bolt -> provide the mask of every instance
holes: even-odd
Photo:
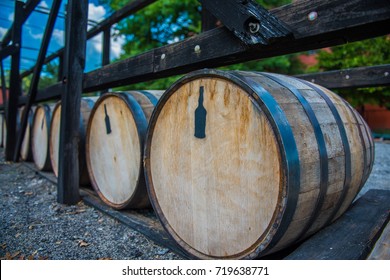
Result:
[[[350,77],[351,76],[347,75],[344,77],[348,80]]]
[[[315,79],[312,79],[311,82],[314,83],[315,81]]]
[[[260,23],[258,22],[249,22],[248,26],[249,28],[249,32],[253,34],[255,34],[259,32],[260,30]]]
[[[318,13],[315,11],[313,11],[308,14],[308,19],[309,21],[313,21],[317,19],[318,17]]]
[[[161,55],[161,60],[165,59],[166,55],[164,54]]]
[[[200,53],[201,50],[199,45],[196,45],[194,49],[195,53]]]
[[[389,76],[389,72],[385,72],[384,75],[385,77]]]

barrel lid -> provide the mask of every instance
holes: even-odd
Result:
[[[126,93],[108,93],[101,96],[95,104],[90,116],[87,131],[86,141],[87,163],[89,173],[92,185],[104,202],[113,207],[118,209],[128,207],[135,195],[139,184],[140,175],[143,171],[142,166],[142,158],[143,138],[146,132],[147,122],[141,108],[132,96]]]

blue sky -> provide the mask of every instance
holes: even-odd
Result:
[[[37,57],[48,17],[45,13],[49,11],[53,0],[42,0],[36,9],[40,11],[34,11],[25,23],[22,32],[21,71],[29,69],[34,65]],[[86,67],[85,72],[101,67],[102,35],[100,34],[90,39],[87,43],[86,60]],[[63,47],[64,43],[64,21],[65,5],[68,0],[63,0],[57,20],[54,29],[48,51],[48,55]],[[15,0],[0,0],[0,41],[13,22]],[[94,21],[95,23],[100,21],[107,17],[111,12],[108,7],[100,5],[98,0],[89,0],[89,9],[88,16],[90,24],[88,28],[92,28]],[[119,37],[111,40],[111,59],[115,59],[121,54],[124,41],[124,37]],[[9,69],[10,65],[10,59],[3,60],[5,69]]]

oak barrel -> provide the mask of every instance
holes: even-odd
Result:
[[[35,107],[31,107],[28,113],[28,117],[27,122],[25,134],[23,139],[20,152],[20,156],[23,161],[32,161],[33,157],[31,145],[31,130],[33,122],[34,113]],[[25,107],[23,105],[19,110],[19,120],[21,121],[22,117],[22,113]]]
[[[158,100],[162,93],[161,91],[130,91],[128,92],[106,93],[100,97],[92,110],[87,129],[86,144],[86,150],[87,164],[92,186],[96,191],[101,199],[110,206],[117,209],[130,208],[142,208],[150,205],[144,181],[143,166],[142,162],[143,154],[143,146],[149,118]]]
[[[52,111],[55,105],[52,104],[41,104],[43,105],[38,105],[34,113],[33,124],[31,132],[31,146],[33,155],[33,159],[36,166],[39,170],[44,171],[51,171],[52,169],[50,160],[49,145],[49,136],[51,120]]]
[[[80,116],[79,139],[79,153],[78,151],[79,159],[79,184],[85,186],[90,185],[90,181],[86,164],[85,153],[85,139],[87,126],[90,114],[93,107],[98,97],[87,97],[81,99],[80,104]],[[54,107],[51,121],[49,145],[51,165],[54,173],[56,177],[58,177],[59,155],[60,128],[61,118],[61,101],[58,101]]]
[[[4,118],[4,114],[2,113],[0,113],[0,147],[3,147],[3,123],[5,122]]]
[[[146,181],[152,206],[168,233],[190,257],[205,259],[251,259],[280,250],[312,234],[336,219],[346,210],[369,176],[374,160],[374,144],[368,127],[356,111],[340,97],[323,87],[294,78],[275,74],[232,71],[201,70],[190,74],[180,80],[167,90],[160,100],[151,118],[146,141],[144,158]]]

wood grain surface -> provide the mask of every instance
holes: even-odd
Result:
[[[143,178],[143,167],[142,163],[143,147],[143,139],[146,133],[147,122],[154,107],[151,101],[141,92],[132,91],[125,93],[108,93],[103,95],[97,102],[91,114],[87,131],[86,145],[87,165],[92,185],[103,201],[114,208],[143,207],[149,205],[149,203]],[[150,93],[157,101],[161,92]],[[131,106],[135,106],[140,110],[135,110]]]

